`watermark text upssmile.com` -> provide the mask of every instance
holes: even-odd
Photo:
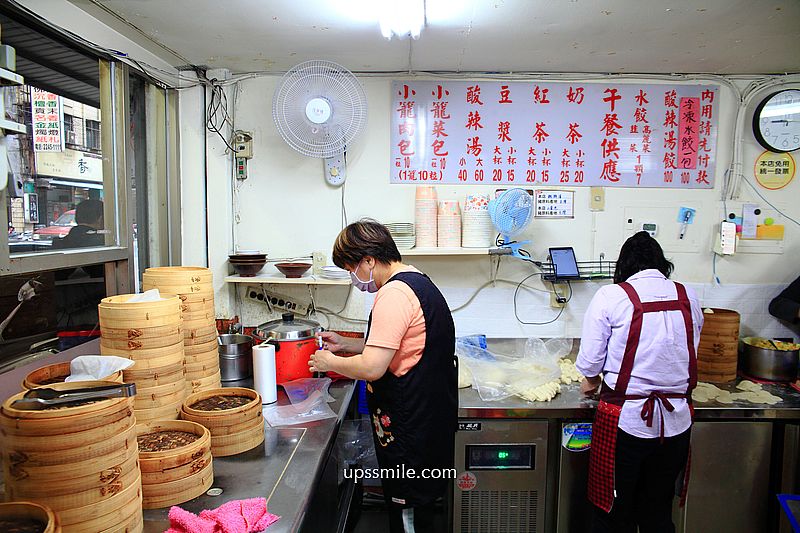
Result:
[[[366,468],[368,469],[357,468],[345,469],[343,472],[344,478],[357,480],[368,479],[457,479],[457,471],[453,468],[425,468],[418,470],[411,468],[407,468],[403,464],[393,468]]]

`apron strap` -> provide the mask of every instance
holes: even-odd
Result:
[[[696,387],[698,379],[697,372],[697,358],[695,349],[693,323],[691,312],[691,304],[688,298],[685,287],[682,284],[675,282],[679,302],[681,306],[680,308],[683,318],[686,331],[687,345],[689,356],[689,384],[687,390],[687,400],[691,405],[691,391]]]
[[[633,306],[633,312],[624,354],[615,388],[616,395],[625,396],[630,379],[635,357],[639,342],[642,327],[643,307],[641,301],[632,285],[626,282],[622,282],[618,284],[626,293]]]

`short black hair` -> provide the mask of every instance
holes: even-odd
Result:
[[[373,219],[364,218],[347,226],[339,233],[333,247],[332,258],[335,265],[341,268],[353,267],[359,264],[365,257],[370,256],[380,263],[389,264],[396,262],[400,262],[402,258],[389,231],[385,226]]]
[[[656,269],[669,278],[674,269],[673,263],[666,259],[659,243],[645,231],[640,231],[626,240],[621,249],[617,261],[614,276],[614,283],[620,283],[625,281],[634,274],[647,269]]]
[[[88,199],[83,201],[76,207],[75,218],[76,223],[81,224],[90,224],[99,221],[103,215],[103,201],[92,199]]]

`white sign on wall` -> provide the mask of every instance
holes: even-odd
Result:
[[[31,86],[32,131],[33,135],[33,148],[35,152],[62,152],[64,148],[63,121],[63,112],[61,96]]]
[[[103,177],[102,159],[97,155],[71,149],[67,149],[59,153],[40,152],[35,154],[36,174],[41,175],[102,183]]]
[[[392,183],[499,184],[529,185],[707,188],[713,188],[720,91],[712,85],[651,84],[647,85],[591,82],[516,82],[444,81],[394,81],[392,86],[391,151],[390,175]]]

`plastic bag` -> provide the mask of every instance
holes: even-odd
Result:
[[[468,368],[472,375],[473,385],[483,401],[495,401],[502,400],[514,395],[530,400],[534,400],[546,396],[552,397],[553,391],[543,396],[541,387],[556,388],[551,386],[553,382],[558,382],[561,376],[560,358],[571,350],[571,343],[564,339],[551,339],[546,342],[536,338],[532,338],[527,341],[521,356],[517,357],[495,354],[470,343],[456,341],[456,352],[459,357],[459,363]]]
[[[304,400],[299,403],[289,405],[264,407],[264,417],[271,426],[285,426],[310,423],[311,422],[336,417],[336,415],[327,404],[326,400],[321,391],[315,390]]]
[[[285,390],[291,404],[298,404],[307,399],[313,391],[320,391],[325,398],[327,402],[332,402],[336,400],[329,394],[329,388],[332,382],[330,378],[325,377],[323,378],[302,378],[280,384]]]
[[[74,358],[70,363],[70,375],[66,378],[65,382],[85,381],[100,380],[113,374],[119,371],[124,370],[134,365],[135,361],[126,358],[115,356],[98,356],[86,355]]]

